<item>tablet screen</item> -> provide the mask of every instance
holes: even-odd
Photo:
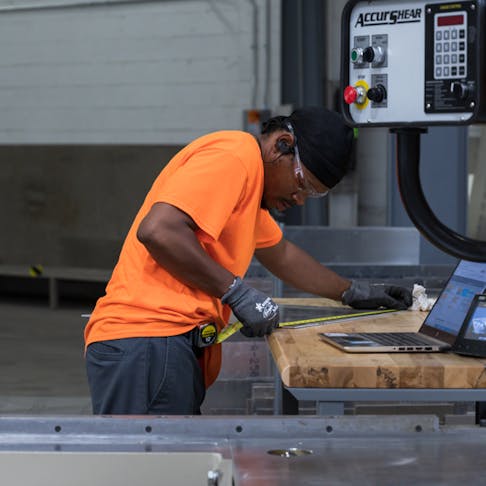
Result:
[[[453,351],[460,354],[486,358],[486,294],[479,294],[474,297],[470,308],[464,321],[456,341],[453,347]]]
[[[482,341],[486,341],[486,298],[477,301],[477,304],[470,317],[467,324],[467,327],[464,334],[465,339]]]

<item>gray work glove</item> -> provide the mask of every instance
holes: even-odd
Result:
[[[342,303],[357,309],[375,309],[381,307],[400,310],[405,310],[412,305],[412,293],[407,289],[403,287],[393,285],[377,284],[372,284],[365,282],[352,281],[350,288],[343,293],[342,299]]]
[[[261,337],[272,332],[279,324],[279,310],[278,306],[272,299],[261,292],[249,286],[236,276],[234,283],[221,298],[222,303],[230,306],[235,316],[244,325],[241,329],[241,333],[248,337]]]

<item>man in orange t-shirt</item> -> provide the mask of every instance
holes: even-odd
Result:
[[[198,414],[207,387],[216,379],[221,363],[221,345],[203,346],[200,340],[200,330],[210,323],[219,330],[226,325],[232,311],[243,326],[241,332],[249,337],[269,334],[279,323],[278,307],[271,298],[242,281],[254,254],[265,267],[282,280],[306,292],[338,300],[357,308],[375,308],[381,306],[404,309],[411,305],[411,292],[403,287],[363,284],[342,278],[286,239],[268,211],[273,208],[282,211],[295,205],[303,205],[307,197],[322,197],[344,176],[351,149],[352,131],[337,113],[320,108],[295,110],[289,117],[273,117],[264,127],[258,138],[242,131],[220,131],[199,138],[177,153],[155,180],[129,231],[104,296],[99,299],[85,330],[87,375],[95,414]]]

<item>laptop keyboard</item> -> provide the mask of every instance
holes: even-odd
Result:
[[[406,345],[420,345],[418,346],[429,345],[430,347],[430,341],[425,338],[423,339],[419,336],[414,334],[408,333],[360,333],[360,337],[361,336],[376,342],[382,345]]]

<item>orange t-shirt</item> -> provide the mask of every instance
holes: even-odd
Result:
[[[252,135],[239,131],[220,131],[198,138],[176,154],[156,179],[134,221],[128,233],[104,296],[99,299],[85,330],[85,346],[98,341],[138,337],[158,337],[182,334],[205,322],[215,322],[219,328],[227,324],[231,312],[228,306],[223,306],[220,300],[194,288],[186,286],[157,264],[136,236],[138,226],[153,205],[158,202],[171,204],[188,214],[198,226],[196,235],[201,245],[210,257],[235,275],[243,276],[248,269],[255,249],[273,246],[282,239],[282,232],[267,210],[260,208],[263,191],[263,164],[259,145]],[[202,361],[206,387],[216,379],[221,363],[221,345],[214,345],[205,349]]]

